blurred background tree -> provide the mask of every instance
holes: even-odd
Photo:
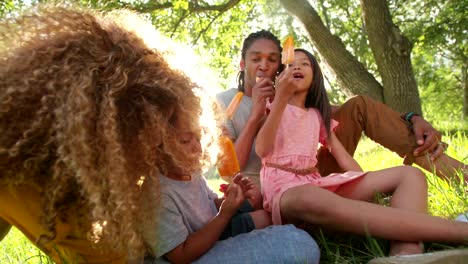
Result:
[[[181,42],[186,43],[202,57],[205,64],[215,72],[221,80],[218,89],[232,87],[238,68],[242,40],[251,32],[266,28],[276,34],[281,40],[292,34],[295,38],[297,45],[312,50],[319,58],[329,84],[331,98],[336,104],[353,95],[365,94],[383,102],[400,112],[413,111],[424,114],[427,119],[459,120],[468,118],[468,95],[467,66],[468,0],[320,0],[257,0],[161,0],[157,1],[127,0],[112,1],[94,0],[68,0],[79,4],[105,10],[124,7],[145,14],[162,33]],[[0,4],[0,15],[4,15],[19,7],[40,1],[7,0]]]

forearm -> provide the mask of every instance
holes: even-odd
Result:
[[[276,99],[273,104],[270,112],[258,134],[256,142],[256,149],[257,155],[262,158],[264,157],[273,149],[277,132],[281,119],[283,113],[287,103],[287,101],[283,100],[279,100],[279,97],[277,101]]]
[[[362,171],[362,169],[355,159],[349,154],[340,142],[334,133],[332,132],[330,135],[328,142],[330,145],[331,149],[331,153],[335,158],[339,166],[345,171]]]
[[[216,208],[219,210],[220,207],[224,199],[225,198],[216,198],[214,201]]]
[[[210,250],[219,238],[226,226],[229,222],[231,218],[228,214],[219,214],[210,221],[210,222],[201,229],[196,232],[191,234],[184,242],[173,250],[169,252],[166,256],[171,263],[189,263],[195,260]]]
[[[7,235],[10,230],[12,226],[7,222],[1,218],[0,219],[0,240],[1,242],[6,235]]]

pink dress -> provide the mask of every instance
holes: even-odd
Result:
[[[344,173],[334,173],[327,176],[323,177],[317,172],[304,175],[300,175],[277,168],[266,166],[265,163],[270,163],[279,164],[287,168],[302,169],[313,167],[317,164],[317,160],[316,156],[319,143],[326,145],[326,131],[320,114],[316,109],[312,108],[305,110],[295,106],[288,104],[285,109],[279,125],[274,147],[270,154],[262,159],[262,168],[260,172],[261,185],[264,202],[264,209],[272,213],[272,219],[274,224],[282,224],[279,203],[282,193],[290,188],[306,184],[312,184],[334,191],[342,184],[349,182],[366,174],[365,172],[355,172],[351,171]],[[336,121],[332,120],[332,131],[338,124]]]

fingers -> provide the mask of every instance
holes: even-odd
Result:
[[[419,139],[417,139],[417,142],[420,146],[415,149],[414,154],[415,156],[428,152],[432,152],[437,148],[438,144],[439,141],[440,143],[440,137],[438,137],[438,133],[435,133],[432,131],[428,132],[425,132],[422,139],[423,144],[419,144]]]
[[[242,177],[241,183],[244,185],[246,185],[246,186],[250,184],[252,181],[250,178],[246,177]]]
[[[420,129],[414,129],[414,134],[416,139],[417,145],[422,146],[420,145],[424,145],[425,142],[424,137],[424,131]]]
[[[419,146],[415,149],[413,154],[416,156],[420,155],[424,153],[431,153],[436,151],[437,145],[439,141],[440,143],[441,138],[441,134],[431,126],[432,125],[419,116],[414,116],[411,120],[414,134],[416,138],[416,142]]]
[[[437,146],[433,152],[431,152],[430,157],[431,160],[434,161],[438,159],[442,154],[443,156],[444,151],[447,149],[448,145],[447,143],[443,142],[438,142]]]
[[[266,98],[274,98],[275,94],[275,91],[272,85],[270,86],[265,86],[256,88],[256,98],[257,98],[262,102],[264,102]]]
[[[439,144],[438,143],[434,151],[430,152],[430,156],[429,154],[431,160],[433,161],[440,157],[443,153],[444,152],[444,148]]]
[[[251,180],[246,177],[242,177],[244,176],[240,173],[239,173],[234,177],[233,182],[239,185],[242,191],[243,192],[245,193],[246,192],[251,188],[250,185]]]
[[[234,183],[229,185],[228,191],[226,199],[232,201],[235,207],[241,206],[240,205],[245,198],[243,192],[238,184],[234,184]]]
[[[273,99],[275,96],[275,91],[271,79],[265,77],[261,77],[262,79],[257,82],[253,88],[252,91],[252,95],[253,103],[256,104],[260,104],[263,106],[265,106],[266,99],[269,98]]]
[[[233,179],[233,183],[238,184],[240,183],[243,178],[242,172],[241,174],[240,172],[236,174]]]

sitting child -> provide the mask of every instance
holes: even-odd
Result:
[[[185,147],[187,156],[180,165],[171,164],[161,171],[166,171],[165,175],[160,175],[161,205],[159,213],[159,225],[157,231],[158,243],[151,245],[151,249],[156,257],[163,257],[171,262],[190,262],[198,258],[212,248],[216,241],[266,227],[271,224],[270,220],[271,216],[262,209],[262,201],[260,191],[252,181],[239,174],[233,179],[233,183],[228,186],[222,198],[218,198],[217,194],[210,189],[204,177],[198,172],[202,150],[200,142],[200,137],[196,130],[188,126],[189,122],[177,122],[179,127],[174,143]]]

